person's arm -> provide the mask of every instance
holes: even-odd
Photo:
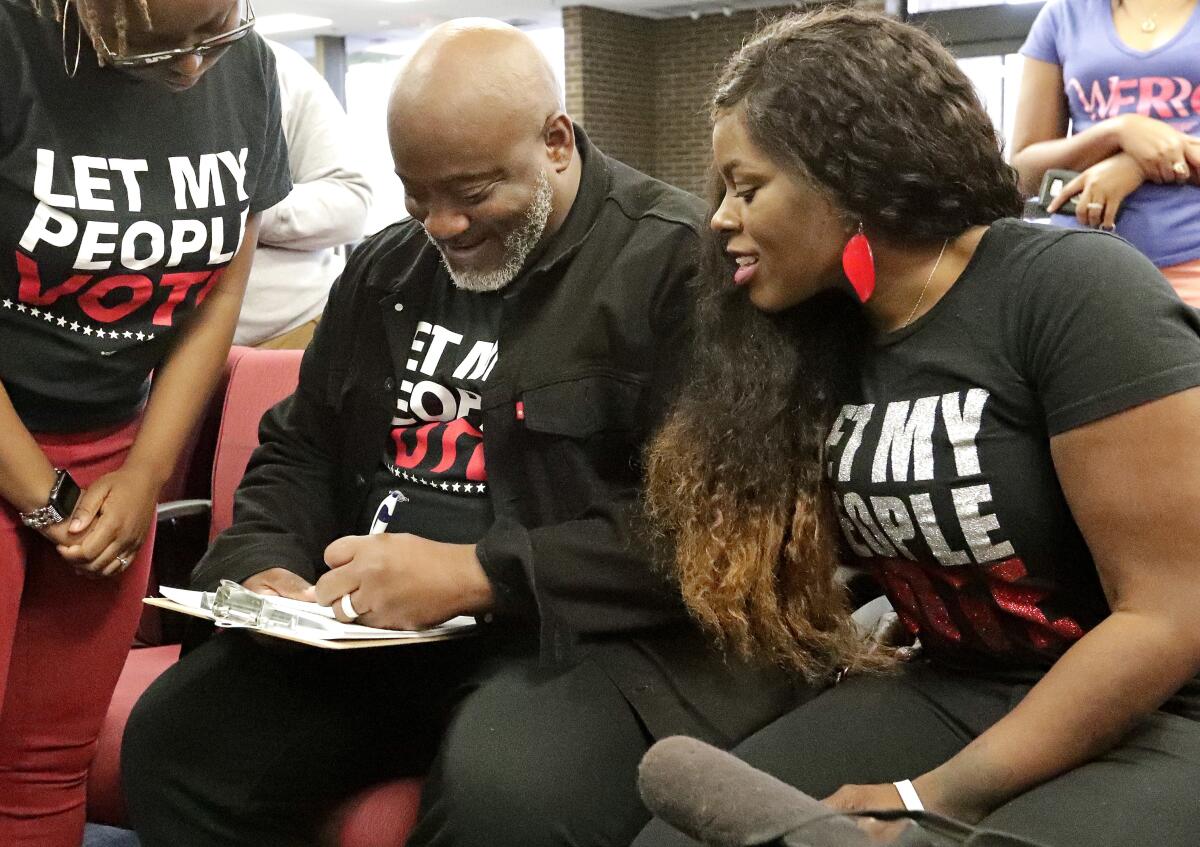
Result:
[[[1067,103],[1063,93],[1062,69],[1058,64],[1025,57],[1013,129],[1011,163],[1018,173],[1021,189],[1028,197],[1036,193],[1046,170],[1053,168],[1080,170],[1117,152],[1119,148],[1115,138],[1096,132],[1068,137],[1069,119]]]
[[[1185,183],[1200,166],[1200,149],[1189,143],[1189,137],[1162,121],[1136,114],[1125,114],[1103,120],[1080,132],[1067,135],[1069,116],[1063,90],[1062,68],[1057,64],[1026,57],[1023,72],[1014,127],[1011,162],[1018,172],[1022,189],[1027,194],[1036,193],[1045,172],[1052,168],[1082,171],[1122,151],[1131,155],[1141,168],[1145,178],[1158,183]],[[1181,162],[1185,169],[1176,169]]]
[[[152,520],[159,491],[172,472],[182,448],[204,408],[226,362],[257,241],[258,215],[248,218],[242,245],[200,307],[191,315],[163,364],[157,370],[143,420],[133,445],[121,468],[98,479],[80,499],[70,523],[70,531],[84,534],[81,540],[59,548],[61,555],[88,571],[109,575],[123,569],[118,557],[128,559],[143,543]]]
[[[302,57],[277,54],[279,71],[288,101],[285,113],[285,126],[293,188],[288,197],[263,213],[259,234],[260,244],[297,250],[318,250],[354,242],[362,237],[370,205],[371,189],[365,176],[355,164],[355,147],[346,114],[323,78]]]
[[[1200,511],[1200,455],[1192,448],[1200,423],[1200,388],[1175,394],[1054,437],[1051,441],[1053,461],[1071,510],[1095,558],[1112,614],[1065,653],[1018,707],[945,764],[913,782],[928,808],[975,821],[1024,790],[1100,756],[1200,670],[1200,628],[1195,625],[1200,608],[1200,527],[1193,517]]]
[[[336,473],[339,461],[339,422],[330,402],[330,382],[346,376],[331,376],[330,367],[339,339],[344,343],[356,314],[351,300],[357,285],[366,274],[373,245],[370,240],[352,254],[344,272],[334,286],[313,340],[304,352],[296,392],[266,412],[259,426],[259,447],[254,451],[234,497],[234,519],[232,525],[218,536],[192,574],[192,587],[210,591],[224,578],[259,591],[313,599],[305,593],[318,578],[322,550],[337,537],[338,519]]]
[[[46,505],[55,479],[55,470],[17,414],[4,387],[0,384],[0,470],[0,496],[19,512],[29,512]],[[39,533],[57,544],[69,543],[72,538],[66,521],[59,524],[42,528]]]

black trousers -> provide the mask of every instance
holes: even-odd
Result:
[[[820,799],[845,784],[887,783],[916,776],[946,761],[1016,706],[1036,681],[1037,675],[984,676],[959,674],[920,662],[893,677],[851,678],[794,710],[742,742],[732,751],[749,763]],[[1037,841],[1050,847],[1193,847],[1200,842],[1200,722],[1196,721],[1194,683],[1167,705],[1176,712],[1158,711],[1141,723],[1121,744],[1103,756],[1023,794],[994,811],[979,826]],[[634,847],[682,847],[697,843],[656,820],[634,841]]]
[[[121,765],[130,818],[145,847],[202,847],[206,845],[296,845],[316,843],[321,818],[353,789],[388,777],[428,773],[421,818],[409,846],[627,845],[649,818],[636,795],[636,768],[651,739],[629,704],[600,668],[588,660],[562,671],[540,670],[530,648],[517,643],[499,651],[481,639],[337,653],[308,649],[292,650],[233,631],[211,639],[162,676],[135,707],[126,731]]]

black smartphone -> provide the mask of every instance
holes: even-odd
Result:
[[[1042,180],[1038,197],[1038,205],[1042,211],[1048,213],[1047,208],[1050,202],[1061,192],[1065,185],[1078,176],[1079,172],[1063,169],[1050,169],[1045,172]],[[1058,213],[1075,216],[1077,208],[1076,198],[1072,197],[1059,208]]]

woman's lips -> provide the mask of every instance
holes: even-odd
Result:
[[[750,281],[757,269],[758,260],[754,257],[741,256],[736,259],[738,266],[733,276],[733,281],[735,285],[741,286],[746,284]]]
[[[164,81],[169,87],[178,91],[184,91],[194,87],[199,80],[200,76],[184,77],[172,75],[164,78]]]

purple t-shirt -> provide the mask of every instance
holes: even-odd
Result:
[[[1050,0],[1039,14],[1021,50],[1022,55],[1061,66],[1074,133],[1119,114],[1135,113],[1163,120],[1184,133],[1200,138],[1200,5],[1196,8],[1182,30],[1167,43],[1149,51],[1135,50],[1122,41],[1115,30],[1109,0]],[[1200,187],[1146,183],[1123,202],[1117,222],[1117,231],[1161,268],[1200,258]],[[1074,217],[1056,215],[1055,224],[1078,226]]]

